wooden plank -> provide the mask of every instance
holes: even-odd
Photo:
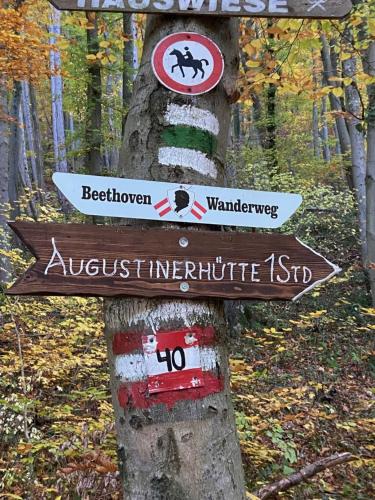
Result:
[[[269,17],[280,18],[284,17],[297,18],[335,19],[345,17],[352,8],[352,2],[348,0],[49,0],[56,8],[62,10],[123,12],[164,13],[194,15],[229,16],[254,17]]]
[[[36,263],[25,272],[7,292],[8,294],[110,296],[183,297],[187,298],[214,297],[237,299],[294,299],[339,272],[339,268],[292,236],[276,234],[265,234],[154,229],[142,230],[118,226],[101,226],[73,224],[47,224],[18,222],[9,224],[37,258]]]

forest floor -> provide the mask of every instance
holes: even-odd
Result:
[[[357,457],[355,461],[324,472],[284,494],[285,499],[327,499],[348,498],[357,500],[374,498],[374,441],[373,396],[375,311],[368,304],[360,269],[350,269],[320,289],[305,297],[298,303],[249,303],[244,310],[241,334],[232,341],[232,386],[249,492],[254,492],[261,486],[287,475],[309,463],[337,452],[348,451]],[[0,386],[0,498],[103,499],[118,498],[118,488],[113,421],[100,302],[95,299],[46,297],[38,299],[8,299],[2,296],[0,300],[2,316]]]
[[[237,412],[237,425],[240,433],[249,491],[257,491],[259,487],[296,471],[309,463],[338,452],[350,452],[358,458],[353,462],[321,473],[308,483],[304,483],[284,495],[289,499],[371,499],[375,497],[374,480],[374,382],[375,356],[373,339],[375,330],[375,310],[367,306],[360,272],[351,270],[326,286],[303,298],[298,304],[272,303],[247,306],[248,326],[239,339],[233,353],[232,364],[232,381]]]

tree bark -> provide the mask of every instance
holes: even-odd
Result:
[[[365,269],[366,267],[367,258],[366,213],[366,165],[365,134],[363,120],[363,111],[361,99],[356,83],[357,63],[356,57],[354,54],[352,57],[343,61],[343,74],[344,78],[352,78],[352,84],[345,86],[346,105],[347,111],[351,114],[347,121],[351,143],[352,157],[352,176],[354,188],[358,206],[358,215],[362,262]],[[346,30],[346,39],[349,40],[353,38],[348,27]]]
[[[31,99],[30,84],[26,81],[21,81],[22,89],[22,99],[23,119],[25,127],[26,140],[28,156],[30,160],[31,170],[31,179],[34,187],[39,189],[41,188],[42,164],[41,150],[40,147],[41,145],[40,138],[36,136],[40,129],[35,130],[35,123],[37,120],[37,110],[32,107],[33,103]],[[40,198],[40,194],[39,192],[38,198]],[[36,104],[34,100],[34,106]]]
[[[33,126],[34,138],[34,145],[36,158],[37,168],[37,185],[42,189],[44,189],[44,180],[43,157],[43,153],[42,140],[40,128],[37,102],[35,90],[34,86],[30,83],[29,88],[30,101],[31,117]]]
[[[92,175],[99,175],[102,173],[103,163],[101,151],[102,141],[102,93],[101,70],[101,65],[100,60],[96,59],[88,62],[87,108],[86,131],[87,163],[87,167]],[[89,55],[95,55],[100,51],[98,33],[98,15],[94,12],[88,12],[86,15],[89,22],[87,29],[87,51]]]
[[[375,84],[368,85],[368,100],[367,123],[367,161],[366,184],[367,216],[367,266],[369,279],[371,288],[372,300],[373,305],[375,308]],[[369,47],[364,57],[364,71],[371,76],[375,77],[375,42],[371,42]]]
[[[139,65],[138,58],[137,48],[136,44],[137,32],[135,23],[134,14],[124,13],[123,16],[123,28],[124,36],[127,37],[127,41],[125,41],[123,53],[123,84],[122,89],[123,111],[124,114],[122,124],[122,136],[124,135],[125,125],[127,115],[132,94],[133,82]]]
[[[9,178],[9,150],[10,120],[8,106],[8,91],[5,78],[0,78],[0,247],[6,251],[9,247],[9,229],[7,223],[7,213],[9,201],[9,194],[8,190]],[[11,267],[9,259],[0,254],[0,284],[7,282],[10,276]]]
[[[12,209],[12,213],[11,215],[13,218],[19,215],[19,208],[16,202],[17,202],[22,191],[18,166],[20,161],[19,159],[20,151],[18,139],[19,139],[19,129],[21,125],[19,122],[19,112],[21,104],[21,83],[16,81],[13,87],[12,98],[10,110],[10,114],[12,121],[10,127],[9,150],[9,202]]]
[[[326,85],[338,86],[337,82],[331,81],[329,80],[338,76],[337,72],[332,64],[331,55],[331,48],[325,36],[326,35],[321,35],[322,49],[322,58],[324,70],[324,81]],[[347,126],[344,117],[339,114],[336,114],[335,118],[339,140],[340,141],[341,153],[344,155],[350,155],[351,145],[350,138]],[[336,97],[332,92],[329,95],[331,110],[335,112],[342,113],[343,110],[340,98]]]
[[[54,147],[55,169],[58,172],[68,172],[65,135],[64,117],[63,110],[63,84],[62,77],[60,73],[61,69],[61,57],[58,50],[52,49],[50,53],[51,81],[52,118],[53,140]],[[61,35],[61,12],[52,7],[51,24],[49,28],[50,34],[50,42],[52,46],[57,42],[57,36]],[[58,195],[64,213],[68,213],[70,209],[69,203],[59,190]]]
[[[239,500],[244,498],[243,474],[229,387],[227,336],[222,302],[214,300],[204,301],[125,299],[106,300],[105,317],[111,379],[111,387],[115,413],[121,477],[124,487],[123,499],[142,500],[193,500],[212,499]],[[230,121],[230,101],[235,91],[235,80],[238,63],[238,37],[236,21],[159,15],[149,17],[146,29],[143,57],[130,105],[119,163],[120,175],[131,178],[188,183],[224,185],[224,164]],[[157,330],[169,331],[193,325],[205,327],[211,325],[215,331],[215,348],[217,355],[216,375],[223,381],[222,389],[199,399],[198,394],[182,401],[184,390],[178,392],[182,395],[169,408],[163,404],[152,405],[152,400],[146,391],[143,395],[149,407],[145,409],[139,408],[133,399],[119,401],[118,392],[122,383],[116,375],[113,348],[114,333],[125,332],[149,334]],[[160,85],[152,73],[150,61],[153,49],[158,41],[169,33],[180,31],[200,32],[214,40],[223,51],[226,64],[224,77],[219,85],[209,93],[198,96],[177,95]],[[220,128],[217,137],[217,148],[210,160],[218,175],[208,175],[199,162],[187,167],[181,150],[181,161],[169,164],[159,156],[163,131],[168,125],[172,108],[181,119],[193,107],[205,111]]]
[[[327,98],[323,96],[322,101],[321,115],[322,117],[321,135],[322,145],[323,158],[325,162],[329,163],[331,160],[331,153],[329,143],[329,131],[327,121]]]

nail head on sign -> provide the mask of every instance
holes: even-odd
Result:
[[[179,243],[182,248],[186,248],[189,244],[189,242],[188,238],[184,237],[182,237],[179,239]]]
[[[186,282],[182,282],[180,285],[180,290],[183,292],[188,292],[189,288],[190,288],[188,283]]]

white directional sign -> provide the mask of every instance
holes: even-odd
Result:
[[[152,220],[219,225],[269,228],[278,228],[292,216],[302,203],[302,195],[283,193],[221,188],[208,186],[189,185],[108,177],[63,173],[53,173],[53,181],[66,198],[82,213],[91,215]]]

